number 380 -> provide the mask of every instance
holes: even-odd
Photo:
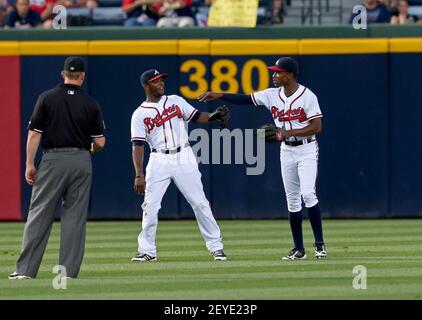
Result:
[[[238,67],[234,61],[227,59],[221,59],[214,62],[211,66],[212,79],[210,85],[211,91],[220,92],[235,93],[239,92],[239,83],[236,77],[238,71]],[[269,74],[264,61],[257,59],[251,59],[241,66],[241,74],[240,81],[243,93],[248,94],[268,88],[269,84]],[[188,85],[180,86],[180,93],[188,99],[196,99],[202,93],[210,89],[206,77],[207,70],[206,66],[201,60],[191,60],[187,60],[181,64],[180,71],[184,73],[190,73],[189,78],[189,83],[195,84],[193,89]],[[255,69],[258,74],[258,84],[257,88],[253,88],[252,77],[252,73]],[[224,82],[225,88],[222,87]]]

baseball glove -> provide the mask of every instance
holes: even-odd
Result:
[[[209,114],[208,122],[209,121],[210,122],[214,121],[218,121],[220,125],[220,129],[227,128],[228,123],[230,119],[230,111],[228,107],[224,105],[221,105],[213,112]]]
[[[265,124],[260,127],[257,129],[261,129],[265,130],[265,134],[264,136],[260,136],[261,138],[265,138],[265,141],[269,143],[273,143],[280,142],[284,141],[287,137],[287,135],[286,131],[282,128],[276,127],[275,125],[271,124]]]

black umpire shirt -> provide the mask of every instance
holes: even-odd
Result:
[[[90,150],[91,146],[92,138],[103,137],[105,128],[101,110],[97,102],[82,90],[80,86],[69,84],[61,84],[55,88],[44,92],[39,97],[27,129],[43,134],[41,144],[44,149],[57,148],[65,148],[72,147]]]

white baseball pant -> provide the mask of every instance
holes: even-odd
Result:
[[[307,209],[319,203],[316,194],[316,184],[318,160],[318,146],[317,141],[297,146],[289,146],[282,143],[280,153],[282,177],[287,200],[287,204],[289,212],[299,212],[302,208],[302,197]]]
[[[146,184],[145,197],[142,207],[143,211],[142,230],[138,237],[138,249],[139,253],[146,254],[157,257],[156,240],[156,233],[158,221],[158,212],[161,207],[161,201],[172,179],[180,191],[184,196],[193,209],[200,231],[205,241],[207,249],[211,252],[223,249],[223,245],[219,227],[211,211],[209,203],[204,193],[200,173],[196,159],[191,147],[187,147],[174,154],[151,153],[150,157],[146,170]]]

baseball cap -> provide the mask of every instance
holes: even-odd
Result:
[[[296,61],[290,57],[280,57],[276,62],[274,66],[271,66],[267,67],[267,69],[280,72],[286,71],[284,72],[290,72],[296,75],[299,73],[299,69],[298,65]]]
[[[85,72],[85,65],[84,60],[80,57],[72,56],[66,58],[64,64],[64,69],[65,71],[76,72]]]
[[[162,77],[163,78],[167,78],[168,76],[169,75],[165,73],[161,73],[157,70],[155,69],[151,69],[142,73],[141,77],[140,78],[141,84],[144,85],[149,82],[157,79]]]

